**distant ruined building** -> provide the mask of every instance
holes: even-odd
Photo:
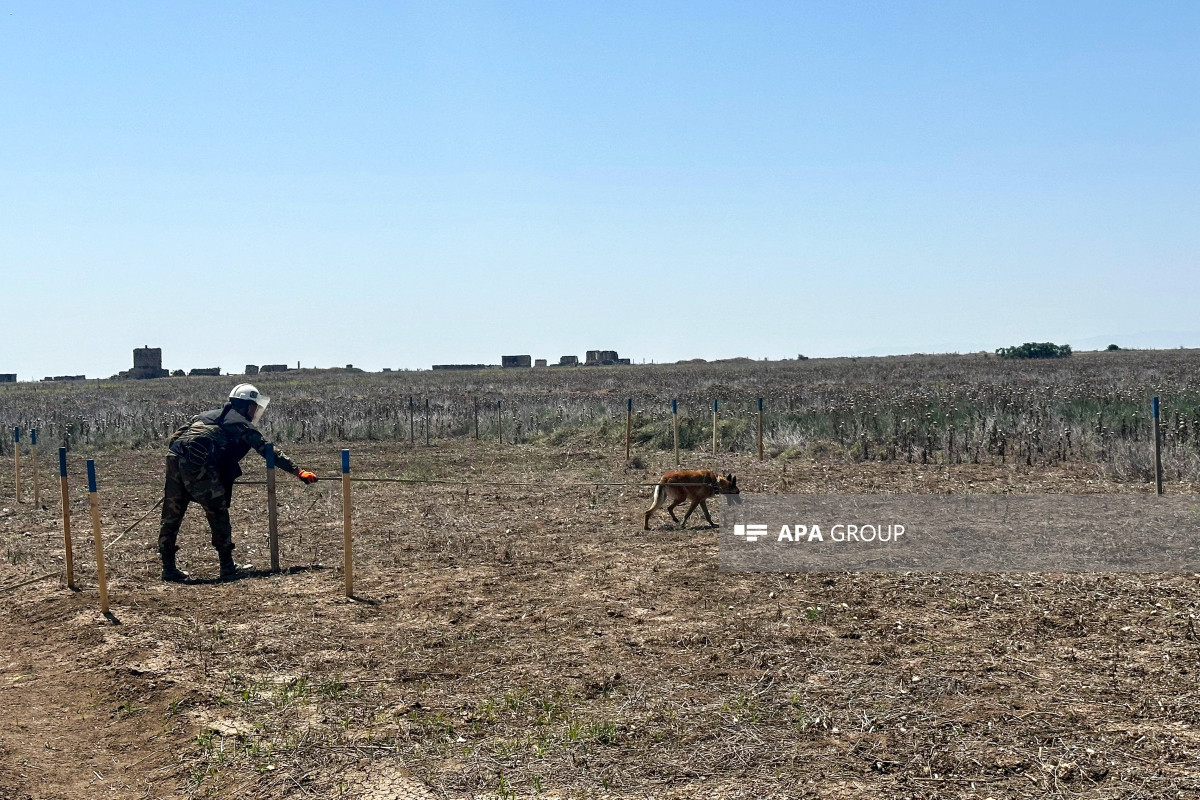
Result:
[[[629,358],[619,358],[617,351],[597,350],[589,350],[586,354],[585,366],[627,365],[631,363]]]
[[[119,373],[117,377],[125,379],[151,379],[168,377],[169,372],[162,368],[162,349],[147,347],[133,349],[133,368]]]

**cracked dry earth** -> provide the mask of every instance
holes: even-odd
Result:
[[[355,485],[356,598],[343,594],[340,491],[335,483],[281,485],[282,561],[288,572],[219,584],[202,517],[191,511],[181,536],[181,562],[196,578],[182,587],[157,581],[154,515],[109,547],[111,619],[99,615],[84,493],[73,495],[78,592],[54,578],[18,585],[62,567],[57,495],[42,510],[0,494],[0,642],[0,798],[15,800],[85,798],[858,798],[1173,798],[1199,795],[1197,575],[718,574],[714,531],[673,529],[659,516],[648,534],[640,529],[649,491],[633,487],[542,488],[575,481],[648,481],[669,466],[670,455],[652,456],[646,470],[627,471],[611,444],[581,440],[557,447],[441,443],[429,448],[352,445],[356,474],[535,483],[540,486]],[[719,467],[737,473],[745,491],[846,492],[1145,492],[1146,486],[1105,483],[1087,465],[1055,470],[998,465],[939,468],[905,464],[822,464],[728,456]],[[97,452],[104,537],[111,542],[158,498],[161,466],[154,451]],[[240,558],[267,564],[262,487],[238,490],[233,513]],[[298,448],[300,460],[325,475],[337,470],[337,447]]]

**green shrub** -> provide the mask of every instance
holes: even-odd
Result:
[[[1027,359],[1064,358],[1071,356],[1072,352],[1070,345],[1058,345],[1048,342],[1038,343],[1028,342],[1016,347],[998,348],[996,354],[1004,358]]]

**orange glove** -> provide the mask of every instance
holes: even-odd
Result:
[[[297,476],[302,481],[307,484],[312,484],[316,483],[318,479],[315,473],[304,470],[300,470]]]

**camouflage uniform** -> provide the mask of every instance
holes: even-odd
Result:
[[[173,559],[177,549],[177,535],[189,503],[193,500],[204,509],[212,534],[212,544],[224,560],[230,558],[234,548],[229,513],[233,483],[242,473],[238,462],[252,449],[265,457],[267,444],[259,430],[244,416],[227,404],[223,409],[208,411],[182,426],[170,437],[159,540],[159,554]],[[299,474],[299,468],[281,451],[275,450],[276,466],[293,474]]]

